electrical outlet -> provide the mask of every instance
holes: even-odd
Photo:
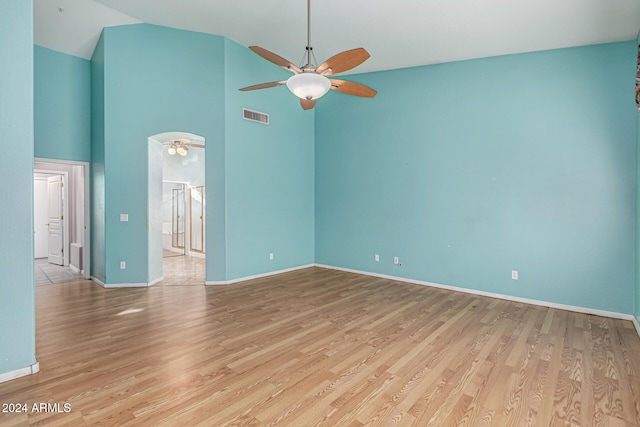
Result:
[[[120,269],[124,270],[125,268],[126,270],[126,263],[125,261],[121,261],[120,264]]]
[[[379,262],[380,260],[379,254],[375,254],[374,256],[375,262]]]
[[[274,260],[274,253],[272,252],[270,253],[269,254],[269,258],[270,260]]]
[[[394,257],[394,263],[395,265],[399,265],[399,257],[395,256],[397,257]]]
[[[512,280],[518,280],[518,271],[514,270],[512,270],[511,275]]]

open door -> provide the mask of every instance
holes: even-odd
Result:
[[[64,236],[63,232],[64,228],[63,203],[63,189],[64,183],[61,175],[48,177],[48,262],[53,264],[64,265]]]

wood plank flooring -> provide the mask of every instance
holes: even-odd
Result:
[[[0,425],[105,426],[187,425],[192,426],[429,426],[640,426],[640,339],[630,322],[545,308],[319,268],[307,269],[223,287],[169,286],[140,289],[104,289],[85,281],[37,287],[37,354],[41,373],[0,384],[0,404],[27,404],[27,413],[0,413]],[[33,404],[52,403],[48,411],[32,411]]]

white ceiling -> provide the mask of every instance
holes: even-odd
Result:
[[[312,43],[318,63],[346,49],[365,47],[372,57],[353,71],[359,72],[373,71],[500,55],[634,39],[640,27],[640,0],[333,0],[313,0],[312,5]],[[103,27],[143,22],[224,36],[246,46],[258,45],[274,52],[297,64],[302,62],[306,44],[306,0],[295,0],[34,0],[35,43],[39,45],[84,58],[90,58],[100,33]]]

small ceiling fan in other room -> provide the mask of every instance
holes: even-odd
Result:
[[[345,80],[331,79],[326,77],[350,70],[361,64],[371,56],[364,48],[358,48],[342,52],[330,58],[319,66],[315,66],[312,62],[312,52],[310,30],[310,0],[307,0],[307,27],[308,31],[307,38],[306,56],[307,64],[299,67],[276,54],[258,46],[252,46],[248,48],[265,59],[294,73],[289,79],[259,84],[239,89],[242,91],[249,91],[286,85],[294,95],[300,98],[301,107],[305,110],[311,109],[316,105],[316,100],[331,90],[354,96],[371,98],[378,94],[375,90],[361,84]]]
[[[167,149],[168,154],[173,155],[178,154],[182,156],[186,156],[190,147],[205,148],[204,144],[197,144],[192,142],[192,140],[185,138],[179,138],[181,139],[176,139],[166,143],[163,145],[169,145],[168,151]]]

